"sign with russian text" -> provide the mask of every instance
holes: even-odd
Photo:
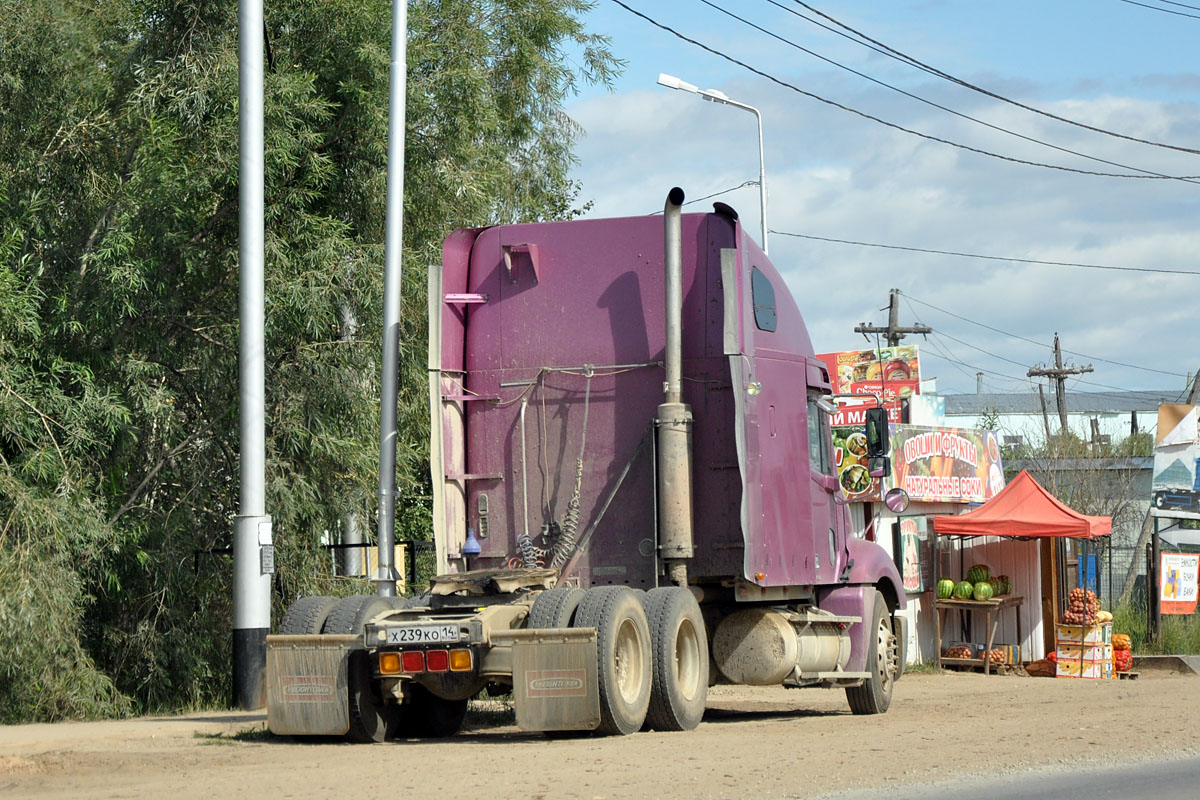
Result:
[[[1200,592],[1200,583],[1197,578],[1200,573],[1200,554],[1160,553],[1160,609],[1162,614],[1189,615],[1195,613]]]
[[[901,575],[903,587],[906,593],[920,593],[929,589],[932,583],[932,553],[927,516],[902,516],[896,523],[896,535],[894,545],[897,568]]]
[[[1004,488],[1005,483],[999,445],[995,432],[982,430],[902,425],[891,425],[891,444],[893,465],[887,488],[902,488],[914,501],[933,502],[983,503]]]

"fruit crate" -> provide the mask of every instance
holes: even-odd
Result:
[[[1080,625],[1056,624],[1056,642],[1059,647],[1066,645],[1112,645],[1112,622],[1107,622],[1093,625]]]

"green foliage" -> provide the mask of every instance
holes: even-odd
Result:
[[[97,5],[61,0],[0,0],[0,115],[0,428],[0,719],[55,719],[226,702],[230,644],[230,545],[237,504],[238,119],[237,4],[231,0],[121,0]],[[374,518],[390,18],[389,0],[284,0],[265,9],[273,63],[265,78],[268,500],[277,542],[276,611],[301,594],[362,592],[363,586],[332,578],[323,543],[335,538],[345,514]],[[438,260],[442,238],[455,226],[572,216],[576,189],[567,177],[576,129],[560,110],[578,79],[607,81],[619,65],[578,20],[588,4],[572,0],[485,2],[410,2],[408,123],[398,471],[401,540],[428,538],[427,423],[424,348],[424,264]],[[563,59],[568,43],[585,53],[580,67]]]
[[[1147,611],[1143,603],[1121,603],[1114,612],[1114,631],[1130,635],[1134,653],[1146,654],[1200,654],[1200,614],[1186,615],[1166,615],[1162,617],[1160,635],[1156,642],[1149,637]]]

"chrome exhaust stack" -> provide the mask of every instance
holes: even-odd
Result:
[[[669,582],[681,586],[687,586],[687,560],[694,556],[693,531],[691,454],[692,409],[682,401],[682,257],[681,210],[684,199],[684,191],[676,186],[669,192],[664,206],[666,326],[664,402],[657,407],[657,477],[659,548]]]

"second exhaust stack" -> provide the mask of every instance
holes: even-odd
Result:
[[[659,533],[659,546],[670,584],[687,586],[687,560],[694,555],[691,472],[691,433],[693,418],[690,406],[682,402],[682,258],[681,209],[684,199],[684,191],[676,186],[668,194],[664,208],[666,325],[664,402],[657,409],[657,478]]]

